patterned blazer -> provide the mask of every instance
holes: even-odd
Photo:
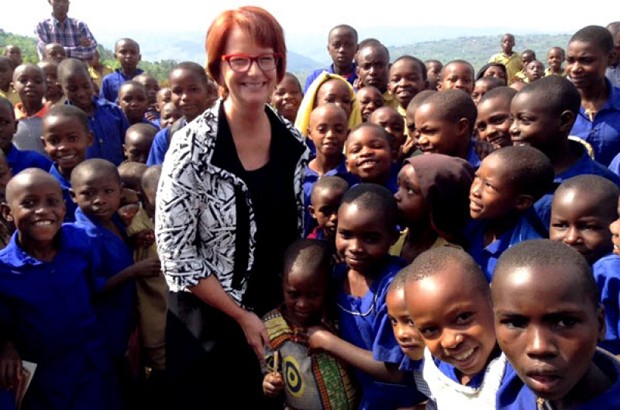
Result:
[[[241,304],[254,258],[256,225],[249,191],[245,183],[237,176],[213,164],[212,159],[218,132],[218,115],[222,101],[217,101],[213,106],[183,128],[175,133],[164,161],[157,193],[156,218],[156,242],[164,273],[171,291],[178,292],[197,284],[199,280],[215,274],[225,291],[236,301]],[[309,154],[302,135],[287,121],[280,116],[270,107],[266,105],[269,115],[274,115],[284,123],[300,152],[294,174],[294,186],[297,209],[297,228],[301,234],[303,227],[303,198],[302,181]],[[237,214],[236,201],[244,200],[249,211],[249,226],[250,224],[248,266],[244,278],[233,278],[237,235]],[[239,198],[239,192],[244,193],[243,197]]]

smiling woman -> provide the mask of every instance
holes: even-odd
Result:
[[[221,99],[177,133],[183,136],[174,138],[164,162],[157,200],[156,235],[162,266],[171,289],[170,306],[172,316],[169,326],[171,337],[167,343],[169,368],[174,376],[175,407],[184,409],[205,408],[219,399],[230,408],[268,408],[276,403],[266,402],[261,390],[261,365],[269,336],[260,317],[283,302],[279,278],[284,250],[301,234],[303,222],[302,174],[309,156],[302,136],[267,104],[272,92],[285,73],[286,53],[282,28],[270,13],[256,6],[224,11],[214,20],[207,34],[208,72],[220,87]]]

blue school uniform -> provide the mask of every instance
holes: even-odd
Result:
[[[21,150],[11,144],[7,153],[5,154],[8,165],[14,175],[27,168],[33,167],[41,169],[47,172],[52,164],[52,161],[48,158],[34,151],[26,150]]]
[[[118,93],[121,85],[127,81],[132,80],[136,76],[142,74],[144,71],[141,69],[136,69],[134,76],[127,76],[123,74],[120,68],[119,68],[104,77],[101,84],[99,97],[108,101],[112,103],[116,104],[118,97]]]
[[[70,193],[71,185],[70,181],[65,178],[60,172],[56,166],[56,164],[52,164],[49,169],[49,173],[58,181],[61,187],[62,192],[66,207],[66,211],[65,215],[64,222],[71,222],[75,221],[75,212],[77,208],[77,204],[73,200]]]
[[[155,136],[152,144],[149,153],[146,164],[149,166],[156,165],[162,165],[167,151],[169,147],[171,138],[170,134],[172,126],[169,126],[157,132]],[[180,119],[181,123],[178,129],[184,127],[187,123],[184,117]]]
[[[22,359],[36,363],[37,368],[24,400],[24,408],[33,409],[58,410],[107,409],[106,397],[115,393],[106,389],[112,385],[108,383],[109,367],[106,357],[103,334],[91,302],[94,290],[93,274],[101,269],[101,261],[90,240],[83,231],[71,225],[63,225],[58,233],[59,244],[53,260],[49,262],[41,261],[27,254],[20,246],[17,240],[18,232],[14,233],[8,246],[0,251],[0,325],[15,345]]]
[[[128,281],[117,288],[99,296],[94,302],[95,311],[104,329],[109,349],[113,359],[121,359],[126,352],[133,322],[133,312],[135,293],[135,285],[132,281]],[[133,251],[126,245],[125,241],[111,231],[92,220],[79,208],[75,212],[75,226],[83,229],[95,245],[102,261],[102,273],[94,278],[98,288],[103,288],[108,279],[133,264]],[[125,229],[120,220],[115,215],[114,222],[119,230],[124,233]]]
[[[327,67],[315,70],[307,77],[304,88],[304,93],[305,95],[310,85],[322,72],[327,72],[331,74],[336,74],[334,68],[333,63]],[[351,71],[348,75],[344,77],[353,87],[354,83],[357,78],[356,67],[355,63],[352,63]]]
[[[472,138],[472,140],[469,146],[466,158],[465,158],[468,163],[476,170],[480,167],[481,161],[481,160],[477,153],[475,149],[475,142]]]
[[[592,267],[594,278],[600,293],[601,302],[605,309],[606,331],[605,340],[598,345],[616,355],[620,354],[620,257],[614,254],[610,254],[601,258],[594,263]]]
[[[580,107],[578,115],[572,128],[570,134],[580,137],[587,141],[593,148],[595,156],[595,160],[605,166],[608,166],[616,154],[620,153],[620,88],[612,86],[610,81],[606,79],[607,86],[610,90],[610,94],[608,99],[603,106],[596,114],[592,121],[587,114],[584,108]]]
[[[488,221],[480,221],[468,238],[471,238],[469,244],[467,251],[480,266],[488,281],[490,282],[497,262],[502,253],[510,247],[520,242],[531,239],[537,239],[546,237],[546,233],[536,214],[532,208],[528,208],[518,219],[513,226],[494,241],[485,247],[483,246],[485,232],[488,225]]]
[[[599,175],[610,180],[620,187],[620,177],[612,172],[604,166],[590,158],[583,146],[578,142],[569,140],[572,149],[581,152],[581,156],[570,168],[555,176],[554,181],[554,186],[553,191],[565,180],[578,175],[589,174]],[[551,206],[553,198],[553,192],[550,192],[538,200],[534,205],[535,210],[544,226],[548,229],[550,224]]]
[[[340,334],[343,339],[363,349],[372,351],[374,360],[392,363],[399,365],[402,361],[404,354],[394,336],[391,322],[387,314],[387,309],[385,299],[387,289],[397,272],[407,264],[403,259],[391,256],[387,256],[381,272],[374,278],[367,293],[362,297],[355,297],[343,291],[343,283],[347,276],[348,268],[345,264],[338,264],[334,273],[337,292],[336,299]],[[357,375],[362,387],[362,397],[360,409],[393,408],[412,405],[417,392],[414,388],[405,385],[387,384],[378,381],[362,371],[356,370]]]

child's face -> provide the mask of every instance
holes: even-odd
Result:
[[[319,188],[314,191],[311,198],[312,204],[308,206],[310,215],[316,220],[318,227],[324,231],[326,237],[330,239],[335,238],[336,232],[338,210],[344,191],[335,189],[330,189],[326,188],[322,189]]]
[[[170,85],[172,102],[179,107],[180,112],[189,121],[195,118],[204,111],[208,107],[209,93],[208,85],[200,78],[198,74],[186,69],[174,69],[170,75]]]
[[[558,400],[564,398],[583,377],[592,365],[591,361],[598,341],[604,338],[604,317],[601,309],[596,309],[581,288],[571,280],[566,280],[566,270],[572,267],[548,265],[549,266],[531,266],[513,271],[492,287],[497,338],[499,345],[525,384],[539,397],[549,400]]]
[[[22,57],[22,53],[20,48],[16,46],[7,46],[5,49],[5,55],[13,60],[17,66],[21,65],[23,61]]]
[[[356,97],[359,101],[363,122],[367,121],[369,116],[377,109],[384,106],[384,101],[383,97],[377,88],[373,87],[363,87],[356,92]]]
[[[344,110],[348,119],[352,110],[352,93],[350,88],[344,81],[337,79],[330,79],[322,84],[317,91],[315,106],[320,106],[329,103],[334,103]]]
[[[46,90],[46,84],[45,77],[42,70],[39,67],[31,65],[25,65],[17,68],[14,73],[13,78],[13,86],[17,94],[19,95],[22,102],[27,102],[30,104],[37,104],[42,105],[42,101]]]
[[[56,98],[60,98],[63,94],[62,89],[58,81],[57,70],[56,66],[52,64],[45,64],[42,68],[45,74],[46,80],[46,91],[45,95],[46,99],[53,101]]]
[[[426,63],[427,73],[427,79],[430,84],[437,84],[440,72],[443,67],[442,65],[435,62],[428,62],[430,63]]]
[[[173,124],[177,120],[181,117],[180,112],[177,106],[174,103],[170,102],[163,105],[161,110],[160,125],[162,129],[167,127]]]
[[[7,91],[12,80],[13,73],[13,69],[8,61],[0,61],[0,90]]]
[[[405,110],[412,98],[421,91],[427,88],[428,83],[424,79],[421,65],[407,59],[402,59],[393,64],[390,68],[389,75],[388,90]]]
[[[517,201],[520,195],[516,190],[511,182],[511,176],[497,155],[490,155],[484,159],[476,173],[470,189],[470,216],[474,219],[480,219],[497,220],[509,215],[512,211],[516,209]]]
[[[79,71],[81,72],[75,72],[71,74],[64,79],[61,79],[61,85],[66,98],[76,106],[86,112],[91,112],[93,108],[93,84],[91,79],[86,72]]]
[[[317,108],[311,115],[308,131],[308,135],[313,142],[319,155],[330,158],[341,158],[344,144],[348,134],[348,120],[343,110],[335,106]]]
[[[550,68],[551,68],[555,71],[559,71],[561,68],[561,66],[564,61],[564,53],[559,49],[553,48],[551,49],[550,49],[547,55],[547,63]]]
[[[119,181],[113,176],[106,172],[102,172],[98,170],[93,170],[78,178],[72,184],[72,195],[74,200],[80,209],[88,216],[99,221],[109,221],[119,208],[121,200],[121,186]]]
[[[59,44],[50,44],[44,48],[44,59],[47,60],[52,61],[58,64],[67,57],[63,46]]]
[[[451,63],[444,67],[442,72],[441,79],[438,85],[438,90],[459,89],[464,91],[469,95],[472,93],[474,85],[474,74],[471,68],[467,64],[459,63]]]
[[[428,277],[406,284],[406,300],[408,310],[426,346],[435,357],[455,367],[462,373],[463,377],[475,375],[484,370],[496,343],[493,320],[493,314],[490,298],[471,282],[458,264],[453,263],[446,269]]]
[[[294,122],[303,97],[302,91],[295,79],[291,78],[286,74],[283,79],[276,87],[271,97],[271,104],[279,113],[290,121]]]
[[[161,110],[165,104],[171,102],[172,100],[172,94],[170,88],[166,87],[165,88],[161,88],[157,93],[157,98],[156,96],[158,109],[161,113]]]
[[[356,70],[361,82],[364,86],[374,86],[382,93],[386,91],[387,87],[389,72],[389,57],[381,46],[376,45],[365,47],[359,50],[357,57],[358,66]]]
[[[612,251],[613,247],[611,234],[609,226],[613,219],[603,211],[605,207],[600,207],[600,201],[585,193],[575,189],[563,191],[559,194],[554,195],[551,212],[551,218],[549,236],[551,240],[561,241],[579,251],[586,259],[591,264]]]
[[[602,51],[601,48],[591,42],[573,41],[568,46],[566,56],[566,71],[572,83],[579,89],[585,89],[593,87],[597,87],[604,81],[606,69],[612,58],[613,54],[607,54]]]
[[[157,94],[160,88],[158,83],[155,78],[149,76],[145,76],[140,82],[142,83],[146,90],[147,98],[149,107],[157,104]]]
[[[343,69],[350,68],[355,54],[357,50],[357,42],[355,34],[350,30],[345,28],[341,28],[332,31],[329,37],[328,52],[334,65]]]
[[[453,123],[438,117],[432,104],[424,103],[415,111],[415,127],[417,135],[417,143],[420,149],[426,153],[438,153],[453,156],[462,156],[466,151],[469,144],[469,126],[466,119],[462,119],[457,123]]]
[[[152,136],[145,135],[138,130],[134,130],[127,132],[124,147],[124,152],[127,160],[142,163],[146,163],[153,140]]]
[[[362,208],[356,202],[348,204],[343,204],[339,207],[336,240],[336,248],[349,268],[364,275],[369,275],[375,273],[374,269],[381,263],[388,254],[389,249],[396,239],[396,228],[387,226],[383,215],[377,210]]]
[[[43,133],[42,138],[45,151],[57,167],[62,174],[68,176],[73,168],[85,159],[87,147],[92,143],[92,134],[87,130],[83,126],[78,119],[70,116],[47,116],[43,122]]]
[[[609,227],[610,231],[612,235],[613,249],[613,253],[620,256],[620,197],[618,200],[618,218],[611,223]]]
[[[308,272],[306,268],[295,263],[290,271],[284,275],[282,284],[283,288],[284,302],[286,309],[286,318],[294,326],[299,326],[304,327],[319,324],[322,318],[327,300],[328,279],[329,275],[325,272]]]
[[[350,133],[346,143],[346,163],[349,171],[360,178],[363,182],[376,182],[385,181],[389,175],[392,160],[391,147],[385,135],[382,135],[375,130],[367,127],[362,127]]]
[[[407,309],[405,298],[405,292],[404,287],[389,290],[386,296],[386,303],[388,316],[390,319],[395,337],[398,343],[405,354],[413,360],[421,360],[423,356],[424,343],[413,323]]]
[[[504,53],[508,55],[512,54],[512,51],[515,44],[515,40],[513,36],[505,35],[504,35],[501,40],[501,46]]]
[[[0,149],[6,152],[11,145],[13,137],[16,131],[17,124],[15,118],[14,112],[9,107],[7,104],[0,104]]]
[[[530,82],[532,82],[541,78],[544,77],[544,71],[545,67],[540,61],[534,60],[527,64],[525,71],[526,76]]]
[[[489,91],[489,84],[487,81],[481,80],[477,80],[473,89],[473,91],[471,95],[473,102],[477,105],[484,94]]]
[[[526,66],[535,59],[534,55],[528,52],[523,52],[521,56],[521,60],[523,68],[528,67]]]
[[[510,129],[511,139],[514,145],[530,145],[546,153],[554,150],[555,140],[559,132],[560,120],[552,115],[538,96],[534,93],[523,93],[519,92],[513,99],[511,103],[511,112],[513,120]]]
[[[115,57],[119,62],[123,70],[135,70],[137,66],[141,59],[140,49],[138,45],[131,41],[121,41],[117,46],[115,50]]]
[[[502,80],[506,81],[506,73],[500,67],[493,65],[486,69],[483,76],[489,76],[504,79]]]
[[[143,121],[144,115],[148,108],[148,100],[145,88],[132,85],[125,85],[122,86],[118,96],[118,101],[121,108],[125,114],[130,124],[134,124]]]
[[[512,145],[510,130],[512,122],[510,110],[510,100],[505,98],[492,98],[482,102],[477,105],[477,114],[476,127],[480,138],[492,144],[495,149]]]
[[[390,107],[381,107],[371,114],[368,121],[380,125],[386,132],[392,136],[392,142],[391,146],[392,154],[392,158],[395,159],[399,158],[400,154],[401,148],[405,141],[405,123],[403,117],[394,109]]]
[[[395,195],[402,222],[407,226],[420,226],[422,222],[429,220],[429,212],[426,201],[421,189],[419,179],[413,166],[409,163],[405,163],[399,172],[398,177],[398,189]]]

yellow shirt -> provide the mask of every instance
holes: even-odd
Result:
[[[493,62],[497,62],[502,64],[506,67],[507,75],[508,85],[513,84],[515,75],[522,69],[522,65],[520,55],[517,53],[513,52],[511,56],[507,56],[502,52],[497,54],[496,54],[490,58],[489,63]]]
[[[545,77],[546,76],[553,75],[559,75],[566,78],[567,74],[565,70],[563,66],[562,68],[561,66],[562,70],[561,74],[556,74],[551,72],[551,68],[549,67],[547,67],[544,72]]]
[[[393,256],[401,256],[402,250],[404,246],[407,236],[408,232],[408,228],[405,228],[400,234],[399,239],[391,246],[389,250],[389,254]],[[451,242],[440,236],[438,236],[436,240],[430,248],[434,248],[442,246],[448,246],[460,249],[463,248],[459,245]]]
[[[107,65],[103,65],[103,69],[101,74],[98,73],[93,67],[89,65],[88,67],[88,71],[90,75],[90,76],[100,89],[103,77],[113,72],[115,70]]]

